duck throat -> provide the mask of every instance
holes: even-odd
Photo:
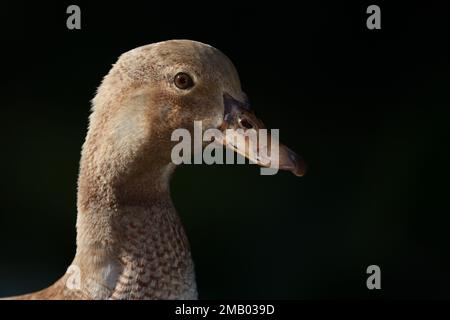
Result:
[[[80,296],[86,296],[92,299],[193,299],[197,298],[194,270],[188,241],[180,219],[171,201],[169,189],[169,179],[175,167],[171,164],[164,164],[156,158],[137,158],[130,161],[126,167],[110,155],[106,154],[103,161],[93,161],[99,149],[89,143],[89,135],[82,154],[79,180],[77,230],[77,252],[73,263],[80,271]]]

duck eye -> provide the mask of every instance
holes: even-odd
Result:
[[[175,75],[174,81],[175,85],[180,89],[184,89],[183,90],[191,88],[194,84],[193,80],[192,79],[188,74],[182,72]]]

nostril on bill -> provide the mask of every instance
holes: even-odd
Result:
[[[240,126],[246,129],[252,129],[253,127],[253,126],[248,120],[244,118],[240,118],[239,120],[239,124],[242,125]]]

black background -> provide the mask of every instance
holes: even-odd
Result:
[[[64,273],[75,252],[76,187],[80,150],[86,132],[90,103],[101,80],[121,53],[138,46],[163,40],[186,38],[211,44],[229,56],[239,71],[243,88],[247,93],[258,116],[271,128],[279,128],[281,140],[307,159],[310,170],[303,179],[286,172],[268,177],[259,175],[257,166],[183,166],[178,169],[172,182],[173,199],[185,225],[192,246],[197,275],[200,298],[450,298],[450,213],[448,209],[449,154],[448,139],[450,66],[447,45],[449,37],[449,13],[437,2],[390,4],[378,2],[355,3],[313,1],[296,5],[217,2],[204,3],[135,1],[94,3],[76,2],[82,10],[82,30],[69,31],[66,27],[68,1],[55,4],[38,2],[17,4],[1,3],[2,70],[1,149],[2,188],[0,196],[0,296],[24,293],[46,287]],[[366,267],[372,264],[380,265],[382,273],[382,290],[370,291],[366,288]],[[368,30],[366,9],[371,3],[381,6],[382,30]]]

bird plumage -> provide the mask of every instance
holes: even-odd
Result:
[[[238,75],[231,61],[217,49],[198,42],[186,40],[172,40],[136,48],[122,55],[104,79],[93,101],[87,136],[82,149],[78,182],[77,213],[77,250],[70,269],[78,271],[76,284],[72,283],[74,275],[68,272],[53,285],[39,292],[12,298],[19,299],[196,299],[197,295],[194,268],[188,241],[181,222],[170,197],[169,180],[176,166],[171,162],[170,151],[174,144],[170,138],[171,131],[178,128],[192,129],[194,120],[202,120],[205,128],[218,128],[224,120],[224,93],[237,100],[243,101],[247,99],[241,88]],[[180,71],[191,73],[196,86],[187,92],[174,87],[172,79]]]

